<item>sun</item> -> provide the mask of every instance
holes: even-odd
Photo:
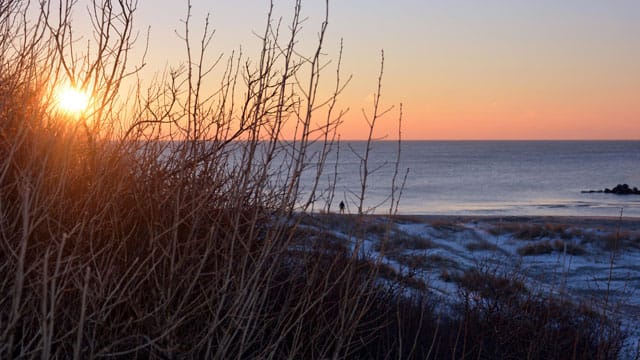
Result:
[[[57,105],[60,110],[66,113],[73,115],[81,115],[88,107],[90,98],[89,94],[70,85],[65,85],[60,88],[57,93]]]

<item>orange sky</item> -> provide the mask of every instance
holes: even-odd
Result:
[[[458,1],[411,0],[396,2],[383,0],[352,0],[331,2],[329,31],[325,49],[329,59],[337,55],[339,39],[344,38],[343,72],[355,78],[340,100],[341,107],[350,109],[341,132],[342,139],[359,139],[366,135],[361,109],[370,107],[371,94],[375,89],[380,50],[385,49],[385,72],[383,98],[385,106],[404,104],[403,137],[407,139],[640,139],[640,0],[599,1],[514,0]],[[249,55],[258,42],[252,32],[263,28],[267,5],[250,0],[224,1],[193,0],[194,22],[203,22],[205,12],[211,12],[215,32],[213,54],[228,54],[241,45]],[[182,46],[174,33],[187,7],[179,1],[144,2],[140,4],[138,23],[140,27],[151,26],[150,59],[159,67],[172,62]],[[324,0],[303,0],[303,15],[308,17],[302,48],[316,40]],[[377,136],[393,138],[397,135],[397,110],[380,120]],[[276,13],[286,18],[291,12],[292,0],[275,0]]]

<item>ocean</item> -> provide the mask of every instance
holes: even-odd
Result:
[[[397,185],[402,182],[405,172],[409,169],[398,208],[398,214],[558,216],[611,216],[640,217],[640,195],[619,195],[600,193],[582,193],[583,190],[601,190],[625,183],[640,188],[640,141],[406,141],[402,144]],[[325,208],[328,197],[324,190],[330,188],[336,168],[335,196],[330,209],[337,211],[339,201],[344,201],[349,212],[356,212],[361,185],[361,162],[359,158],[363,153],[365,142],[340,142],[339,153],[335,147],[329,156],[320,184],[314,211]],[[373,143],[369,161],[370,173],[364,207],[372,213],[389,213],[391,185],[395,168],[398,143],[393,141],[378,141]],[[303,190],[308,190],[313,177],[313,166],[303,177]]]

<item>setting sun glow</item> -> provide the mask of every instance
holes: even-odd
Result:
[[[57,96],[57,104],[59,109],[69,114],[76,115],[80,115],[84,111],[85,111],[89,103],[89,96],[87,93],[77,89],[71,86],[65,86],[59,90]]]

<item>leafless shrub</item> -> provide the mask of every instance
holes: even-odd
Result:
[[[440,313],[432,300],[424,302],[424,297],[419,296],[404,301],[398,311],[398,322],[389,322],[390,326],[379,329],[381,334],[398,327],[408,329],[417,341],[412,354],[417,358],[575,358],[597,359],[618,357],[625,337],[617,324],[603,319],[601,314],[585,303],[577,304],[529,289],[524,285],[523,278],[516,273],[504,274],[491,267],[481,266],[458,273],[448,273],[447,277],[459,283],[460,291],[451,310]]]
[[[367,317],[372,307],[381,305],[388,291],[374,282],[389,269],[355,258],[331,236],[302,231],[294,212],[308,209],[315,200],[314,193],[302,195],[300,188],[301,174],[311,159],[315,159],[319,177],[343,113],[331,111],[319,126],[312,116],[322,105],[332,107],[342,88],[338,65],[335,91],[325,100],[317,94],[321,71],[329,66],[323,55],[327,19],[322,23],[317,47],[311,56],[301,55],[296,46],[301,29],[300,2],[296,2],[291,24],[284,31],[271,11],[268,16],[257,63],[236,52],[226,59],[211,57],[207,51],[212,32],[208,19],[201,37],[194,42],[190,2],[181,35],[185,44],[185,65],[169,69],[147,88],[136,87],[126,100],[122,94],[123,80],[136,74],[140,66],[131,66],[128,57],[135,40],[133,23],[136,1],[95,0],[88,9],[94,32],[88,47],[78,47],[72,28],[73,0],[38,2],[0,2],[0,264],[0,358],[23,357],[174,357],[217,358],[244,357],[344,357],[363,350],[375,335],[374,318]],[[66,81],[92,94],[89,109],[75,118],[56,110],[55,87]],[[322,241],[307,251],[295,252],[299,239],[312,236]],[[208,94],[205,84],[215,83],[213,69],[220,69],[219,87]],[[319,140],[323,146],[322,156],[314,158],[308,149]],[[284,129],[293,128],[293,139],[284,140]]]
[[[443,326],[458,335],[448,340],[456,357],[479,355],[491,358],[561,358],[570,357],[596,359],[603,358],[617,358],[625,336],[614,322],[602,322],[602,316],[586,303],[578,304],[527,289],[517,274],[505,275],[485,266],[465,272],[457,277],[462,289],[458,312],[462,316],[457,320]]]

